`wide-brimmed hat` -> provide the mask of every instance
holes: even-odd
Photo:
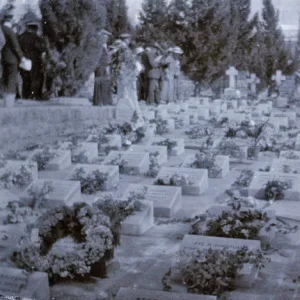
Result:
[[[36,29],[36,31],[39,27],[39,23],[34,21],[29,21],[31,22],[26,22],[25,24],[27,28],[32,29]]]
[[[138,47],[136,48],[135,48],[134,52],[137,56],[138,55],[144,52],[145,51],[143,47]]]
[[[176,54],[180,54],[180,55],[184,53],[182,49],[181,48],[176,46],[177,47],[174,47],[172,52]]]
[[[173,47],[171,47],[167,49],[167,52],[173,52]]]
[[[108,31],[104,29],[100,30],[99,33],[100,35],[104,35],[111,36],[112,34]]]
[[[121,40],[122,39],[131,38],[131,34],[128,33],[124,33],[120,35]]]

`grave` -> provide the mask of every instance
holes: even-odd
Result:
[[[50,300],[50,292],[48,278],[48,273],[39,272],[29,273],[21,269],[4,267],[0,267],[0,295],[3,295],[13,297],[23,297],[29,299],[36,300]]]
[[[202,149],[202,148],[207,146],[207,144],[206,144],[209,137],[210,136],[205,136],[201,138],[193,139],[187,136],[186,136],[184,140],[185,142],[185,149],[189,149],[196,150]],[[219,144],[222,140],[222,138],[220,137],[214,137],[212,140],[213,144],[211,146],[212,149],[215,149]]]
[[[50,99],[50,104],[68,106],[92,106],[92,103],[88,100],[90,99],[84,98],[83,98],[65,97],[60,97],[56,98]]]
[[[181,186],[183,195],[199,195],[205,192],[208,188],[208,171],[205,169],[180,168],[163,167],[162,168],[157,176],[155,181],[158,179],[162,179],[167,181],[175,174],[186,176],[187,176],[190,181],[191,181],[191,185],[185,185]]]
[[[285,173],[300,174],[300,160],[285,159],[281,158],[279,159],[277,159],[273,160],[271,167],[270,172],[281,173]]]
[[[133,145],[126,151],[129,152],[143,152],[148,153],[150,157],[152,156],[156,156],[157,159],[158,164],[160,164],[160,165],[166,162],[167,162],[168,158],[167,147],[165,146],[155,146],[137,145]],[[157,157],[156,155],[158,153]]]
[[[277,87],[279,88],[282,83],[282,82],[286,80],[286,77],[282,75],[282,71],[281,70],[277,70],[275,75],[272,76],[272,80],[276,82]]]
[[[32,197],[29,193],[30,190],[33,189],[41,190],[45,184],[49,184],[54,190],[47,195],[46,194],[44,204],[45,208],[49,209],[56,206],[67,205],[71,206],[76,202],[80,202],[81,198],[81,187],[79,181],[55,180],[46,180],[38,179],[31,183],[31,184],[22,195],[20,195],[22,202],[29,206],[34,205]]]
[[[124,161],[124,164],[120,166],[120,172],[123,172],[127,174],[142,174],[146,173],[149,169],[150,160],[149,159],[149,153],[143,152],[120,151],[111,151],[105,159],[102,164],[105,165],[117,165],[119,166],[120,161]]]
[[[138,211],[128,217],[122,222],[121,227],[121,234],[128,235],[138,236],[142,235],[147,231],[154,226],[154,215],[153,202],[151,201],[142,201],[142,206],[141,211]]]
[[[76,157],[83,155],[86,161],[86,163],[91,163],[97,160],[98,158],[98,144],[93,142],[85,142],[77,145],[72,151],[72,160],[75,160],[76,162]],[[72,145],[71,143],[67,142],[66,141],[60,148],[60,150],[66,150],[71,149]]]
[[[210,112],[212,112],[211,115],[213,116],[217,116],[220,111],[219,107],[217,106],[212,106],[208,107],[204,106],[198,106],[197,112],[198,118],[198,120],[208,120],[209,118]]]
[[[197,109],[193,108],[189,108],[187,112],[189,114],[190,120],[190,124],[197,124],[198,122],[199,117],[198,112],[198,107]],[[207,113],[207,112],[210,113],[207,111],[202,113],[208,114]]]
[[[260,83],[260,79],[255,75],[257,74],[252,73],[250,77],[247,82],[250,84],[250,89],[252,94],[256,94],[257,89],[257,85]]]
[[[295,126],[296,124],[296,112],[292,111],[281,111],[277,112],[273,112],[271,115],[272,118],[281,117],[282,117],[286,116],[288,119],[288,125],[291,126]]]
[[[55,153],[57,156],[52,159],[46,164],[45,169],[46,170],[56,171],[59,170],[63,170],[71,166],[71,151],[69,150],[56,150]]]
[[[224,238],[208,236],[192,235],[186,234],[183,239],[180,245],[179,251],[180,261],[177,257],[177,262],[173,264],[173,280],[181,280],[181,275],[176,264],[181,262],[180,260],[184,260],[185,256],[189,256],[195,254],[201,249],[204,253],[210,249],[217,250],[226,250],[231,252],[235,252],[243,247],[247,247],[249,251],[255,251],[261,249],[261,242],[257,240],[236,239],[230,238]],[[254,265],[248,264],[244,264],[243,268],[239,272],[235,282],[235,285],[239,287],[251,287],[258,275],[258,269]]]
[[[289,174],[276,172],[255,172],[254,176],[249,186],[248,191],[248,195],[251,196],[262,199],[264,199],[264,192],[263,187],[267,182],[272,181],[290,182],[292,186],[291,188],[284,191],[284,200],[296,201],[300,201],[300,188],[299,184],[300,180],[300,175],[296,174]]]
[[[284,97],[280,96],[279,95],[276,99],[275,97],[273,101],[275,106],[279,108],[283,108],[287,107],[288,103],[288,99]]]
[[[115,150],[123,148],[122,147],[122,140],[121,135],[115,134],[108,134],[110,135],[105,135],[105,137],[107,140],[107,142],[99,142],[99,139],[97,135],[91,135],[87,138],[86,142],[89,142],[98,143],[98,151],[102,153],[107,151],[105,150],[109,148],[114,148]]]
[[[19,201],[21,199],[18,196],[6,189],[0,189],[0,210],[6,208],[9,202],[15,201]]]
[[[148,185],[134,184],[130,184],[126,191],[124,193],[122,197],[124,199],[128,199],[128,198],[132,192],[140,194],[144,194],[145,200],[153,202],[154,210],[154,216],[156,217],[173,218],[177,212],[181,209],[182,205],[181,192],[181,188],[179,187],[162,186]],[[146,190],[145,194],[143,193],[145,188]]]
[[[185,293],[180,293],[168,292],[152,290],[125,288],[121,288],[118,292],[115,300],[217,300],[216,296],[201,295]]]
[[[280,158],[286,159],[299,160],[300,158],[300,151],[287,150],[285,151],[281,151],[279,157]]]
[[[213,170],[208,170],[208,177],[211,178],[222,178],[226,176],[229,172],[230,171],[229,166],[229,156],[216,155],[215,160],[216,158],[216,166],[220,168],[221,169],[219,173],[216,175]],[[182,167],[187,168],[191,168],[191,164],[195,161],[195,155],[187,155],[182,165]]]
[[[102,189],[104,191],[110,190],[118,186],[119,182],[119,167],[117,166],[95,165],[97,164],[75,164],[66,179],[68,180],[72,180],[72,179],[75,174],[76,170],[82,168],[85,172],[86,176],[94,172],[94,171],[98,171],[102,173],[107,173],[108,177],[106,182],[103,184]]]
[[[169,153],[167,153],[171,156],[178,156],[184,153],[185,149],[184,139],[183,138],[167,137],[169,138],[159,137],[155,136],[150,140],[149,145],[157,145],[157,143],[160,143],[165,141],[168,140],[176,143]]]
[[[273,125],[277,130],[280,130],[282,128],[289,128],[289,120],[287,116],[281,115],[277,115],[276,117],[272,117],[269,119],[269,123]]]

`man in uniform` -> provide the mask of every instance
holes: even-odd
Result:
[[[38,35],[38,30],[39,28],[38,23],[32,22],[27,22],[26,25],[26,30],[23,34],[19,36],[19,40],[21,48],[26,58],[30,59],[32,62],[32,67],[31,71],[21,70],[21,74],[23,81],[23,89],[22,93],[24,99],[42,99],[42,94],[44,79],[44,56],[46,52],[46,47],[43,38]]]

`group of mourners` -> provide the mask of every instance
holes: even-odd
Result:
[[[44,59],[46,52],[44,40],[39,34],[39,26],[38,22],[27,22],[25,32],[19,35],[19,29],[18,25],[12,22],[14,16],[11,14],[6,14],[2,21],[1,28],[5,40],[5,44],[1,51],[2,75],[2,87],[3,97],[15,99],[17,97],[25,99],[42,99],[43,86],[44,82]],[[30,71],[20,68],[20,64],[24,63],[27,59],[31,61],[31,67]]]
[[[106,30],[101,30],[99,34],[102,36],[101,57],[95,72],[94,105],[112,105],[112,94],[114,86],[112,78],[116,78],[117,99],[120,101],[130,97],[129,102],[136,102],[139,100],[143,100],[150,104],[155,104],[177,102],[180,98],[179,80],[181,72],[180,56],[184,53],[180,47],[172,47],[165,50],[157,43],[145,47],[140,46],[132,47],[132,39],[130,34],[126,33],[121,34],[120,37],[109,46],[108,41],[112,34]]]

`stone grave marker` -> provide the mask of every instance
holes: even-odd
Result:
[[[283,173],[289,173],[296,174],[300,174],[300,160],[285,159],[279,158],[281,159],[277,159],[273,160],[271,167],[270,172]]]
[[[201,138],[193,139],[188,136],[185,136],[184,142],[185,140],[185,148],[188,149],[197,150],[201,149],[206,146],[207,146],[207,141],[209,138],[209,136],[205,136]],[[222,140],[222,137],[214,137],[213,141],[212,139],[213,144],[211,146],[212,149],[216,148]]]
[[[66,179],[68,180],[72,180],[76,170],[82,168],[85,172],[86,175],[93,173],[94,171],[98,171],[102,173],[107,173],[108,177],[106,182],[103,185],[102,190],[105,191],[112,189],[118,186],[119,182],[119,167],[117,166],[95,165],[97,164],[75,164]]]
[[[190,185],[183,185],[181,186],[183,195],[199,195],[205,192],[208,188],[208,171],[205,169],[180,168],[164,167],[162,167],[162,168],[157,176],[155,181],[158,179],[162,179],[165,181],[169,181],[169,180],[172,176],[176,174],[180,176],[186,176],[187,178],[191,183]]]
[[[72,156],[74,160],[74,157],[82,155],[86,158],[86,162],[89,163],[91,163],[98,159],[98,145],[97,143],[90,142],[86,142],[78,144],[78,146],[72,150]],[[71,146],[72,148],[72,144],[68,142],[66,142],[59,148],[62,150],[66,150],[70,149]]]
[[[273,125],[277,130],[280,130],[282,128],[289,128],[289,120],[287,116],[281,115],[277,115],[276,117],[272,117],[269,119],[269,123]]]
[[[249,191],[248,195],[251,196],[264,199],[264,191],[263,187],[267,182],[272,181],[290,182],[292,186],[291,188],[284,191],[284,200],[300,201],[300,188],[299,184],[300,180],[300,174],[290,174],[279,172],[255,172],[254,176],[249,186],[248,191]]]
[[[105,142],[100,142],[98,141],[98,137],[95,135],[90,135],[86,141],[87,142],[94,142],[98,143],[98,151],[102,153],[107,151],[105,150],[109,148],[121,149],[122,145],[122,140],[121,135],[115,134],[108,134],[110,135],[105,135],[105,138],[108,140]]]
[[[9,202],[15,201],[19,201],[20,199],[19,197],[10,191],[6,189],[0,189],[0,210],[6,208]]]
[[[187,126],[190,125],[190,117],[188,113],[182,112],[177,114],[173,114],[169,115],[174,119],[175,127],[175,129],[179,129]]]
[[[137,236],[142,235],[151,228],[153,227],[154,223],[154,215],[153,202],[151,201],[142,201],[142,206],[141,211],[136,212],[132,215],[131,215],[124,220],[121,225],[121,234]]]
[[[45,184],[49,184],[54,190],[45,196],[45,207],[49,209],[56,206],[65,205],[72,205],[76,202],[80,202],[81,198],[81,187],[79,181],[63,180],[46,180],[38,179],[33,182],[21,196],[22,202],[26,203],[26,205],[32,205],[35,203],[32,203],[33,200],[28,192],[32,189],[36,189],[41,190]]]
[[[218,117],[220,115],[221,111],[221,104],[217,103],[218,102],[214,102],[210,104],[209,109],[210,115],[214,117]]]
[[[108,155],[103,162],[103,165],[116,165],[118,164],[120,160],[124,160],[124,165],[120,166],[120,171],[125,173],[128,174],[142,174],[146,173],[149,169],[150,160],[149,159],[149,153],[144,152],[118,151],[111,151]]]
[[[48,170],[56,171],[59,170],[63,170],[71,166],[71,151],[69,150],[55,150],[55,154],[58,155],[55,157],[46,164],[45,169]]]
[[[179,254],[183,260],[186,255],[188,256],[195,254],[201,249],[204,253],[210,249],[217,250],[225,250],[234,252],[238,250],[243,247],[247,247],[251,251],[261,250],[261,242],[258,240],[252,240],[240,239],[226,238],[214,237],[210,236],[192,235],[187,234],[184,237],[180,245]],[[250,287],[256,279],[258,275],[258,269],[254,265],[248,264],[244,264],[243,269],[239,271],[235,284],[236,286],[243,287]],[[173,264],[174,275],[174,279],[180,279],[181,275]]]
[[[215,296],[202,295],[186,293],[180,293],[168,292],[152,290],[137,289],[127,288],[120,288],[117,295],[115,300],[217,300],[217,297]]]
[[[229,156],[216,155],[215,159],[216,161],[216,166],[220,168],[220,171],[216,173],[212,170],[208,170],[208,177],[211,178],[222,178],[226,176],[229,172],[230,171],[229,166]],[[191,168],[191,164],[195,161],[195,155],[187,155],[182,165],[182,167],[189,168]]]
[[[296,112],[290,111],[280,111],[278,112],[274,112],[271,114],[271,118],[283,117],[287,117],[288,119],[288,125],[291,126],[295,126],[296,124]]]
[[[28,299],[37,300],[50,300],[50,293],[48,277],[48,273],[39,272],[29,273],[21,269],[4,267],[0,267],[0,295],[15,297],[23,297]]]
[[[176,213],[180,210],[182,206],[181,193],[181,187],[160,186],[152,185],[130,184],[126,191],[124,193],[122,197],[124,199],[128,199],[132,192],[145,195],[145,200],[153,202],[154,210],[154,217],[160,217],[169,218],[174,217]]]
[[[167,162],[168,158],[167,147],[165,146],[156,146],[138,145],[133,145],[126,151],[129,152],[143,152],[148,153],[151,158],[151,156],[155,156],[157,157],[157,161],[160,165],[166,162]]]
[[[60,97],[56,98],[50,99],[50,104],[68,106],[92,106],[92,103],[88,100],[90,99],[84,98],[83,98],[65,97]]]
[[[178,156],[184,153],[185,149],[184,139],[183,138],[169,137],[168,138],[162,137],[156,137],[158,136],[154,137],[150,140],[149,145],[153,145],[153,146],[165,141],[169,140],[170,141],[176,143],[172,149],[169,154],[171,156]]]
[[[300,152],[300,134],[298,134],[296,138],[295,149],[295,150],[299,150]]]
[[[250,77],[247,82],[250,84],[250,89],[252,94],[256,94],[256,93],[257,89],[256,91],[257,86],[260,82],[260,79],[255,75],[257,74],[252,73]]]
[[[300,151],[287,150],[285,151],[281,151],[280,154],[279,158],[285,159],[300,160]]]
[[[29,160],[23,161],[10,160],[6,160],[6,163],[4,167],[0,168],[0,176],[11,172],[13,173],[20,174],[23,167],[24,167],[28,170],[31,175],[31,177],[32,181],[37,179],[38,177],[38,170],[37,163]]]
[[[275,75],[272,76],[272,80],[276,82],[277,87],[281,87],[280,86],[282,83],[282,81],[286,80],[286,77],[282,75],[282,71],[281,70],[277,70]]]
[[[229,76],[229,88],[232,89],[236,89],[236,77],[238,74],[238,72],[235,67],[231,66],[226,72],[226,75]]]
[[[197,110],[198,120],[207,120],[209,119],[210,111],[211,111],[214,113],[211,115],[216,116],[218,112],[218,107],[216,106],[213,107],[213,106],[208,107],[204,106],[198,106]]]

